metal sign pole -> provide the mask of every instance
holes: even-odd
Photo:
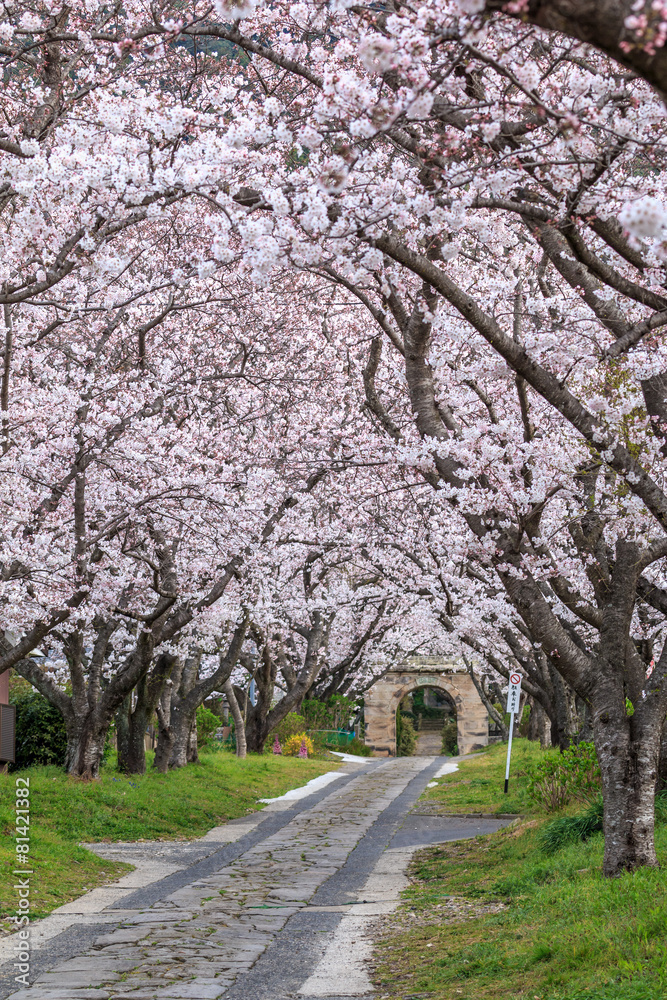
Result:
[[[509,681],[507,707],[507,711],[510,715],[510,722],[507,757],[504,793],[508,793],[511,753],[514,722],[515,714],[519,711],[520,703],[522,676],[516,672],[509,675]]]
[[[508,745],[505,780],[504,789],[504,793],[507,794],[508,792],[511,753],[514,721],[514,713],[510,713],[510,723]]]

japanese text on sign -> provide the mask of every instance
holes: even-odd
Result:
[[[521,683],[522,679],[520,674],[516,673],[511,673],[509,679],[509,683],[507,705],[507,712],[513,714],[518,713],[520,699],[521,687]]]

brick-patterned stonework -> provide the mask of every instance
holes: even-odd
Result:
[[[455,669],[453,664],[433,657],[421,657],[399,666],[385,675],[369,689],[365,696],[366,743],[374,747],[377,752],[396,755],[396,709],[405,695],[418,688],[427,686],[441,689],[450,695],[456,704],[459,754],[465,754],[488,744],[488,714],[468,673]]]

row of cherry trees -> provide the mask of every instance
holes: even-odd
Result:
[[[98,310],[90,287],[85,314],[44,335],[42,311],[15,306],[8,310],[13,336],[7,372],[7,443],[2,460],[7,509],[2,551],[4,626],[21,640],[6,648],[5,659],[63,712],[69,736],[68,769],[76,775],[96,776],[109,727],[116,717],[121,767],[132,772],[145,768],[143,738],[147,722],[157,710],[159,733],[156,767],[186,764],[197,707],[245,663],[256,677],[260,697],[248,720],[248,749],[260,750],[271,729],[299,704],[323,670],[333,690],[385,668],[390,653],[407,654],[438,630],[428,607],[377,571],[364,547],[383,531],[374,525],[386,503],[375,495],[374,473],[357,460],[368,429],[361,392],[348,377],[349,360],[335,342],[321,344],[321,297],[332,293],[308,275],[290,282],[291,295],[258,291],[237,264],[125,304],[142,272],[135,263],[117,282],[121,306]],[[46,655],[46,664],[28,654],[38,645]],[[143,253],[144,233],[138,232],[137,255]],[[151,267],[157,267],[157,243],[152,246]],[[372,647],[372,664],[362,657]]]
[[[5,331],[3,384],[3,594],[6,625],[21,637],[0,659],[0,669],[13,665],[62,708],[71,734],[70,764],[75,773],[94,774],[105,729],[132,689],[147,679],[140,703],[160,706],[163,760],[182,761],[194,703],[206,678],[221,686],[233,665],[251,655],[261,695],[251,726],[256,741],[322,669],[340,686],[353,668],[373,669],[365,653],[423,648],[467,649],[500,672],[519,662],[559,744],[577,728],[575,697],[588,715],[604,777],[606,873],[655,862],[653,803],[660,737],[667,709],[665,622],[667,364],[661,330],[666,323],[663,82],[667,17],[659,3],[524,1],[432,0],[415,9],[395,0],[376,10],[339,1],[261,5],[254,0],[177,4],[66,7],[55,2],[5,4],[0,57],[4,62],[0,289]],[[39,642],[59,651],[71,674],[71,694],[26,656]],[[167,655],[181,672],[165,699]]]

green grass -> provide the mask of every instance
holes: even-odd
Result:
[[[530,765],[540,759],[542,752],[538,743],[524,739],[517,739],[513,742],[510,779],[508,795],[504,793],[507,744],[494,744],[487,750],[475,756],[474,761],[461,763],[461,770],[438,780],[438,788],[428,789],[423,798],[433,804],[433,808],[444,812],[519,813],[535,812],[535,805],[528,798],[526,791],[526,771]]]
[[[535,814],[496,834],[428,849],[417,855],[411,871],[415,881],[407,893],[404,905],[377,949],[375,977],[379,995],[392,999],[418,997],[448,1000],[658,1000],[667,996],[667,878],[663,871],[645,869],[610,881],[601,876],[603,842],[601,833],[548,856],[539,850],[539,832],[548,820],[545,815]],[[501,752],[496,748],[463,765],[460,772],[448,778],[428,796],[446,801],[445,786],[450,787],[460,811],[464,811],[466,789],[470,791],[469,812],[481,807],[479,783],[464,784],[495,772],[493,758]],[[660,824],[657,833],[658,854],[664,864],[667,859],[667,826]],[[514,808],[528,802],[522,777],[515,782]],[[455,911],[461,899],[470,901],[467,920]],[[489,812],[498,810],[494,784],[489,786]],[[491,912],[502,902],[501,912]]]
[[[162,776],[150,770],[143,776],[126,777],[115,773],[111,762],[104,767],[99,782],[82,782],[68,777],[57,767],[38,767],[0,776],[0,857],[5,876],[0,882],[0,933],[11,929],[5,918],[15,907],[14,879],[8,874],[16,867],[14,847],[14,793],[16,777],[30,776],[30,841],[32,918],[40,917],[91,888],[117,879],[132,866],[106,861],[78,846],[79,842],[196,838],[215,826],[261,808],[256,799],[275,797],[339,766],[337,762],[253,755],[243,760],[222,752],[202,755],[201,762]]]

